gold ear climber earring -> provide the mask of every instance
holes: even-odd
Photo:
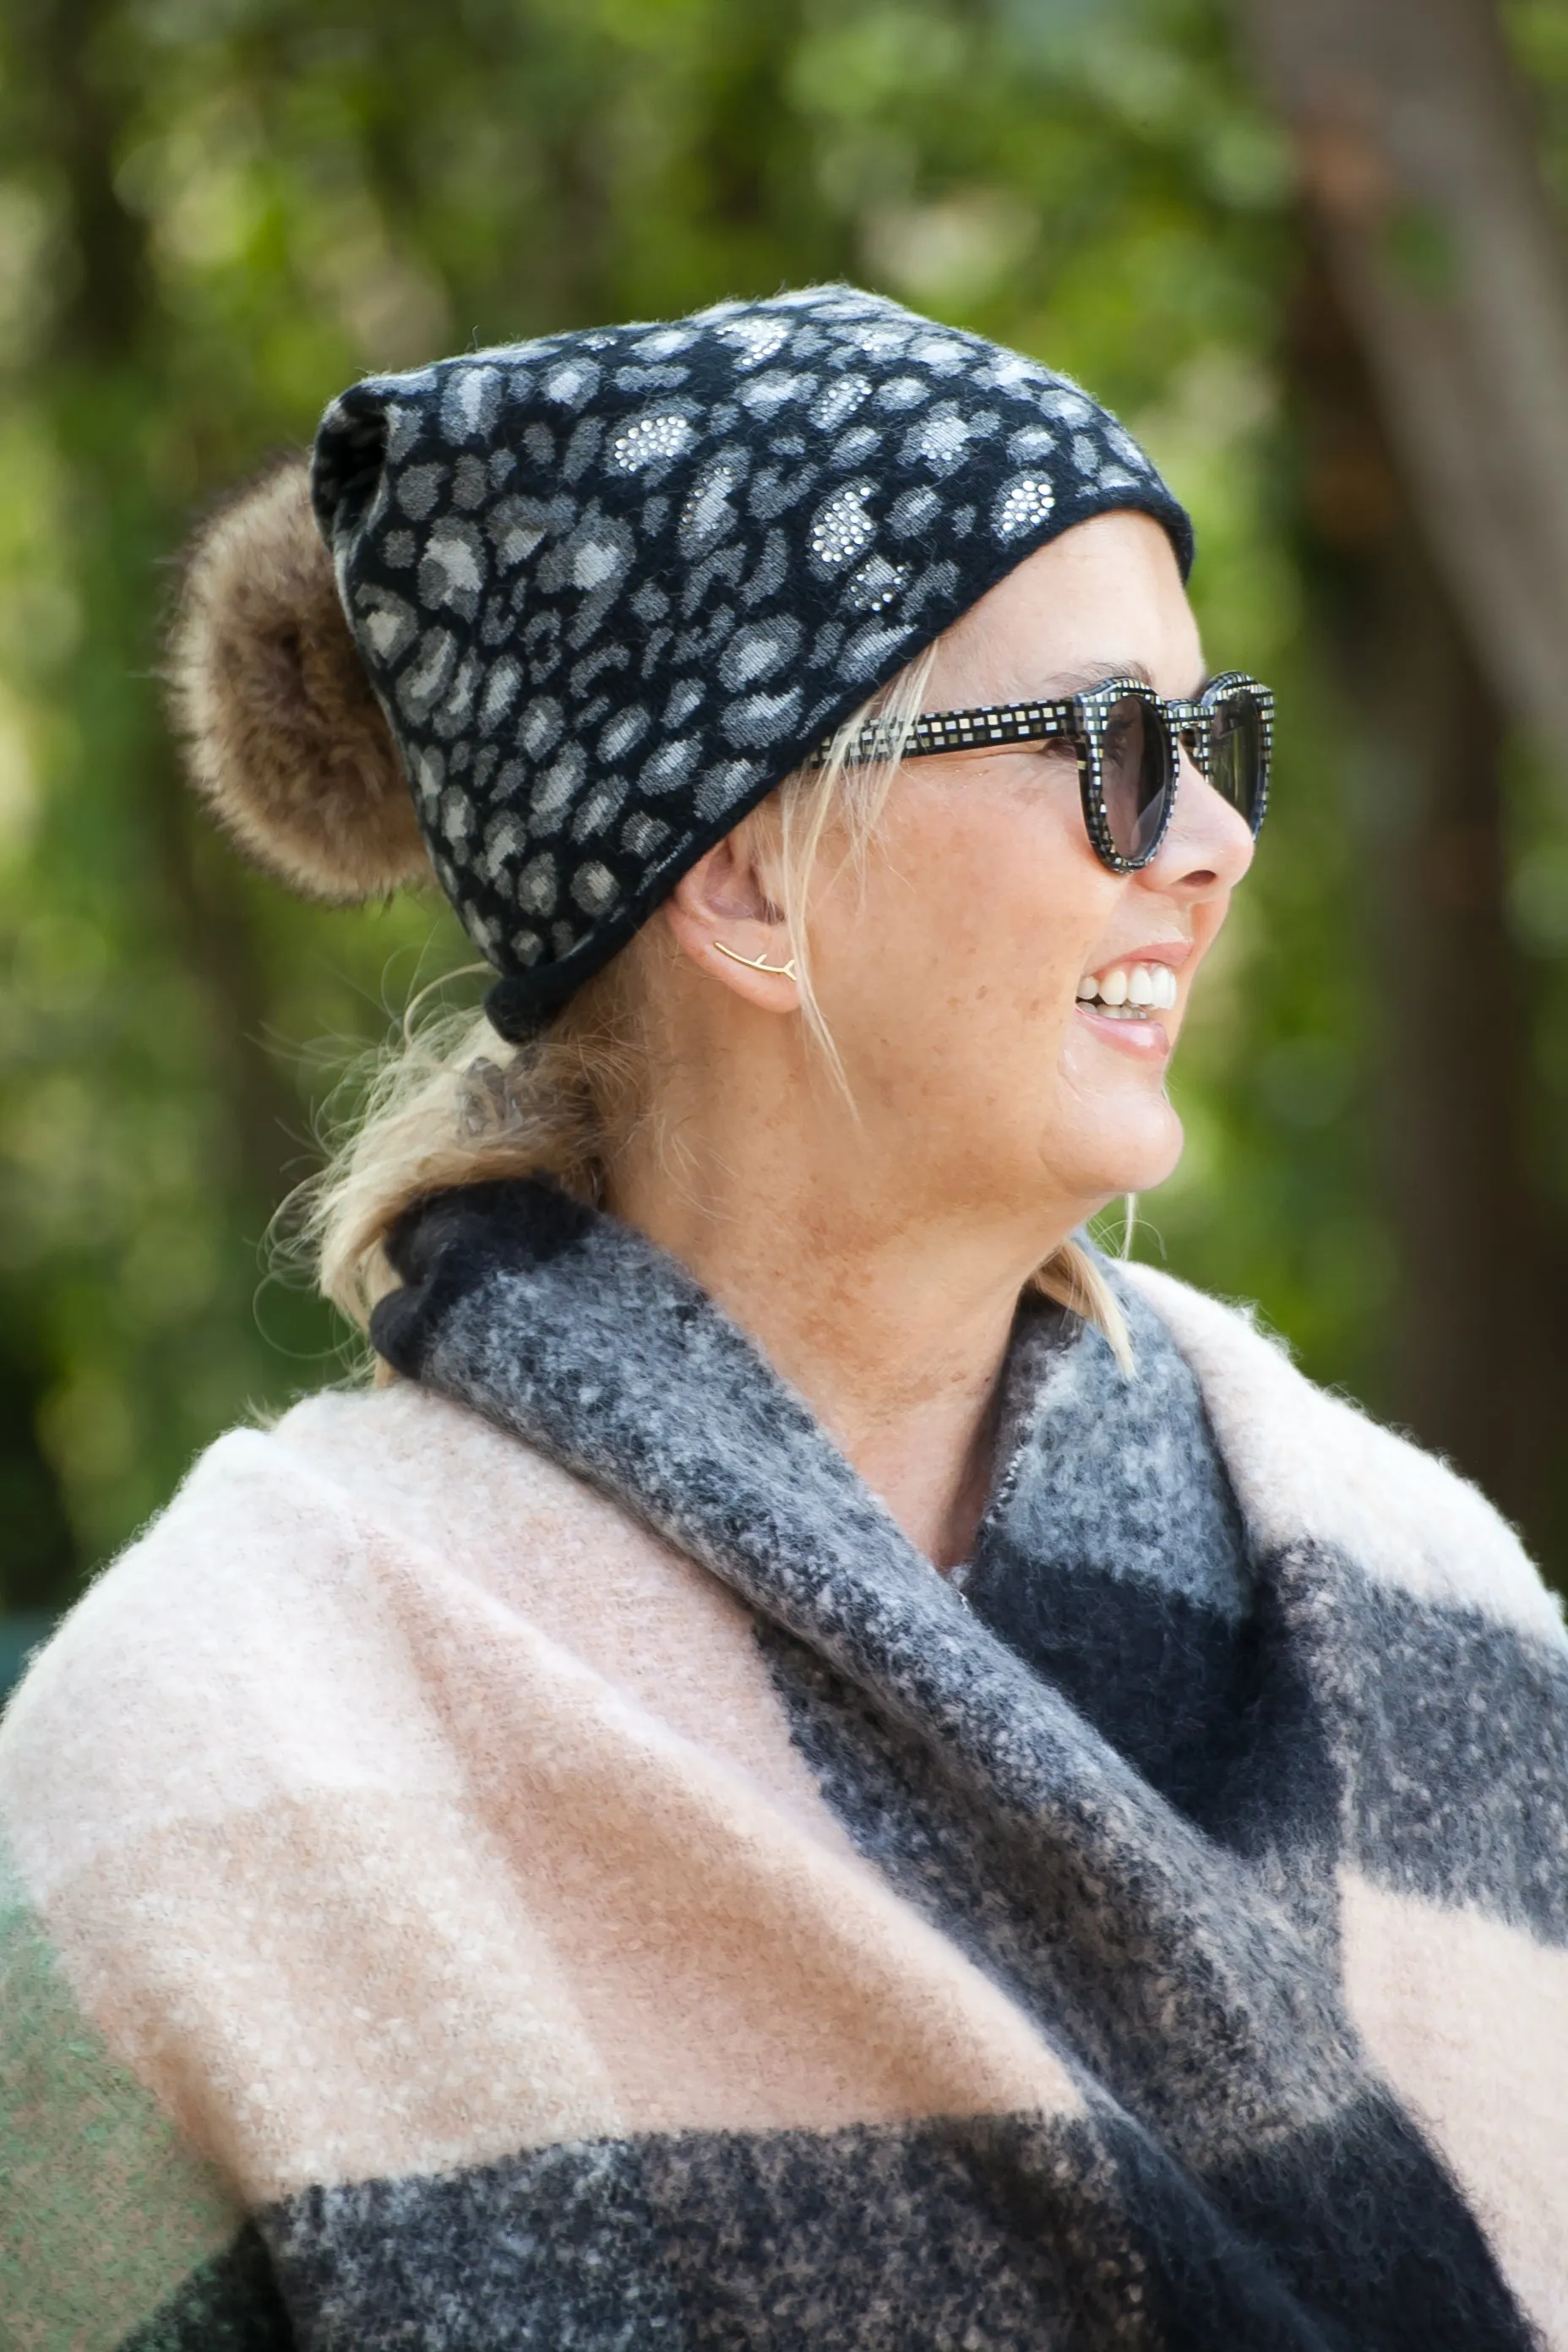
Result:
[[[793,957],[782,966],[771,965],[763,956],[753,960],[745,957],[716,939],[712,943],[718,952],[733,961],[757,971],[796,979],[795,961]]]

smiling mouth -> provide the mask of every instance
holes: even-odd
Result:
[[[1176,974],[1167,964],[1133,963],[1114,966],[1101,974],[1085,977],[1078,985],[1078,1003],[1100,1015],[1129,1021],[1148,1022],[1160,1013],[1174,1010],[1178,1000]]]

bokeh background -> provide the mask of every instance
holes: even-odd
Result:
[[[265,1246],[269,1217],[315,1160],[321,1110],[344,1066],[383,1039],[416,986],[468,961],[449,918],[414,898],[349,915],[303,908],[245,869],[186,801],[160,704],[159,650],[176,553],[194,515],[278,446],[305,443],[325,399],[357,373],[476,344],[846,275],[1037,353],[1083,379],[1127,416],[1198,518],[1198,602],[1211,661],[1273,680],[1283,709],[1277,797],[1258,866],[1204,989],[1175,1083],[1190,1140],[1179,1177],[1144,1202],[1137,1249],[1224,1293],[1255,1299],[1310,1369],[1451,1454],[1521,1524],[1555,1580],[1568,1580],[1568,8],[1552,0],[8,0],[0,47],[0,1671],[167,1496],[198,1447],[226,1423],[345,1372],[341,1332]]]

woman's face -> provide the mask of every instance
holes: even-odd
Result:
[[[1082,1215],[1115,1194],[1157,1186],[1177,1163],[1183,1131],[1165,1094],[1165,1074],[1197,971],[1253,854],[1248,826],[1184,758],[1173,819],[1157,857],[1131,876],[1109,872],[1089,845],[1071,747],[1044,746],[994,754],[957,754],[909,761],[894,785],[865,883],[842,871],[816,900],[811,927],[814,983],[856,1099],[866,1149],[902,1155],[912,1184],[952,1206],[1051,1199]],[[1166,533],[1149,518],[1121,511],[1087,521],[1033,555],[967,614],[942,642],[924,706],[935,709],[1052,698],[1121,674],[1142,675],[1163,698],[1194,696],[1205,679],[1198,635]],[[1119,971],[1159,1003],[1173,974],[1175,1004],[1134,1019],[1086,994]]]

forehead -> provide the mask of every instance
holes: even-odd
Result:
[[[1194,690],[1204,671],[1199,635],[1170,541],[1160,524],[1141,514],[1121,510],[1082,522],[1030,556],[957,622],[941,642],[927,701],[929,707],[954,707],[1037,697],[1056,689],[1059,681],[1111,669],[1143,671],[1164,695],[1182,695]]]

